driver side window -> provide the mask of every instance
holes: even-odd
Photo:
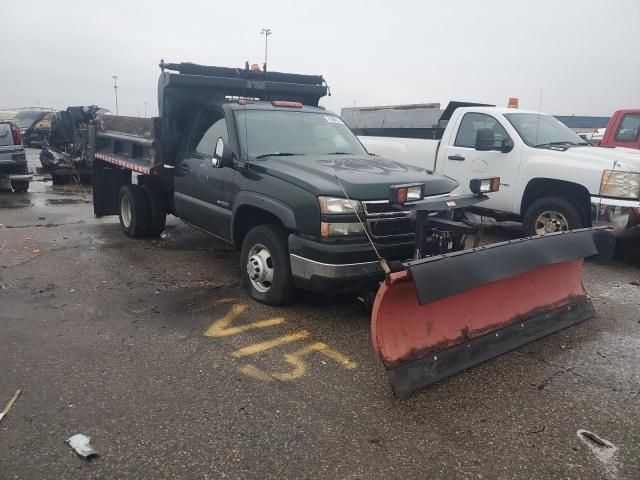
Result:
[[[460,147],[471,148],[475,148],[476,144],[476,138],[479,130],[487,129],[493,131],[493,144],[496,149],[500,149],[503,140],[510,138],[506,131],[498,121],[493,117],[489,115],[477,113],[466,113],[463,118],[458,131],[454,145]]]
[[[221,137],[228,144],[228,132],[226,122],[222,112],[214,111],[205,111],[199,118],[195,127],[191,145],[191,150],[200,155],[208,157],[212,157],[214,153],[217,140]]]

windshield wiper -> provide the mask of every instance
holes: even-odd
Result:
[[[553,146],[571,146],[586,145],[588,144],[584,142],[580,143],[576,143],[569,141],[560,141],[556,142],[552,142],[535,145],[535,148]]]
[[[326,155],[350,155],[353,153],[349,152],[329,152],[331,153],[326,153]]]
[[[259,155],[255,157],[257,159],[261,159],[274,156],[288,156],[305,155],[301,153],[280,152],[275,152],[277,153],[272,153]]]

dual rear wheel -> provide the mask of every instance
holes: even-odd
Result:
[[[14,193],[23,193],[28,191],[29,187],[29,182],[27,181],[11,181],[11,186]]]
[[[119,211],[119,218],[122,229],[126,235],[134,238],[153,237],[159,236],[165,227],[166,219],[166,210],[161,195],[156,191],[146,185],[124,185],[120,190],[118,199]]]

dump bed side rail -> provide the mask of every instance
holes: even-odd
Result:
[[[89,126],[89,160],[92,164],[94,158],[113,165],[147,175],[159,172],[164,166],[160,145],[160,118],[142,118],[121,116],[103,115],[98,123]]]

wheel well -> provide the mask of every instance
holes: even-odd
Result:
[[[591,220],[590,209],[590,195],[587,189],[583,186],[575,183],[552,179],[542,178],[538,178],[532,180],[528,183],[523,196],[521,207],[521,215],[524,216],[527,209],[533,202],[540,198],[548,196],[555,196],[564,198],[576,206],[582,215],[586,225],[589,225]]]
[[[234,215],[233,230],[233,241],[234,245],[237,249],[241,248],[242,242],[247,233],[254,227],[259,225],[270,224],[283,225],[280,219],[275,215],[259,208],[249,205],[243,205],[237,209]]]

